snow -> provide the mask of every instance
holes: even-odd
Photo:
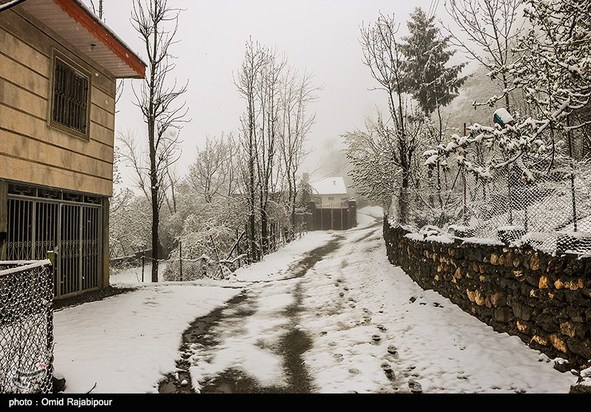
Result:
[[[302,362],[311,380],[311,391],[318,393],[370,393],[407,392],[419,384],[426,393],[566,393],[576,381],[575,375],[556,371],[550,359],[525,345],[519,338],[496,332],[433,291],[424,291],[402,271],[387,261],[382,234],[381,208],[359,209],[359,227],[343,232],[311,232],[256,264],[240,269],[232,279],[224,281],[173,282],[156,284],[122,283],[135,289],[131,292],[57,311],[55,315],[55,371],[67,379],[66,393],[85,393],[97,383],[93,393],[134,393],[157,392],[157,384],[164,374],[176,371],[175,360],[180,359],[181,334],[193,320],[221,307],[222,319],[206,332],[214,338],[212,345],[193,344],[190,349],[192,386],[198,392],[206,379],[231,368],[241,370],[264,386],[283,387],[289,380],[280,346],[288,331],[299,331],[310,338],[310,347],[302,355]],[[328,242],[337,243],[337,248],[315,264],[300,278],[289,272],[306,253]],[[229,306],[226,301],[238,295],[245,296],[241,302]],[[385,371],[389,366],[395,375],[389,379]]]
[[[310,186],[312,187],[313,193],[320,195],[337,195],[342,194],[346,195],[347,191],[345,183],[343,177],[328,177],[321,180],[313,182],[310,182]]]
[[[157,392],[157,381],[163,372],[174,371],[183,332],[196,317],[204,316],[238,293],[239,289],[199,286],[192,284],[175,284],[168,283],[142,287],[131,293],[114,296],[104,300],[56,311],[54,321],[55,350],[55,369],[67,379],[67,393],[86,393],[97,383],[93,393],[132,393]]]
[[[423,241],[424,239],[424,235],[418,233],[412,232],[405,235],[403,236],[406,238],[416,241]]]
[[[513,116],[504,108],[498,108],[494,113],[494,117],[495,123],[497,123],[501,125],[501,127],[511,124],[514,120]]]
[[[0,270],[0,277],[22,272],[26,272],[39,267],[51,265],[51,262],[48,260],[41,260],[37,261],[6,261],[2,262],[3,265],[8,266],[16,265],[16,267],[2,270]]]
[[[454,239],[447,235],[434,235],[430,236],[426,236],[425,240],[431,242],[436,242],[446,244],[450,244],[454,243]]]
[[[404,235],[404,237],[414,241],[422,241],[437,242],[445,244],[450,244],[454,243],[454,239],[446,234],[438,234],[433,232],[427,229],[420,232],[421,233],[412,232]]]
[[[586,368],[588,369],[585,369],[580,372],[581,380],[580,384],[582,385],[589,386],[591,385],[591,368]]]
[[[587,232],[564,231],[563,231],[557,232],[558,235],[562,235],[575,239],[587,239],[591,238],[591,233]]]
[[[498,227],[497,231],[515,231],[513,230],[521,231],[525,229],[521,226],[510,225],[506,226],[502,226]]]
[[[471,229],[471,227],[469,226],[456,224],[452,224],[448,226],[448,229],[453,230],[462,231],[466,231]]]
[[[464,238],[463,243],[464,244],[476,244],[480,245],[497,246],[504,246],[504,243],[497,239],[483,238],[474,237],[470,237],[468,238]]]
[[[151,276],[151,262],[146,262],[143,271],[143,276],[142,274],[142,266],[133,267],[123,270],[117,270],[111,269],[110,284],[114,286],[121,287],[136,285],[139,283],[152,283]],[[166,269],[166,263],[162,262],[158,266],[159,280],[160,282],[164,280],[163,275]]]
[[[304,238],[292,243],[272,254],[265,256],[259,264],[243,268],[235,273],[236,280],[245,281],[277,280],[285,277],[289,277],[288,270],[293,264],[298,262],[307,252],[321,246],[331,239],[332,235],[330,232],[322,232],[319,231],[306,234]]]
[[[436,164],[439,158],[439,156],[438,154],[434,154],[430,156],[429,156],[425,162],[424,164],[428,166]]]

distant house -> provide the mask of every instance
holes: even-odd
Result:
[[[329,177],[318,181],[310,182],[312,201],[309,205],[310,212],[310,217],[308,221],[308,228],[311,230],[345,230],[353,227],[357,225],[356,214],[356,202],[349,197],[343,177]]]
[[[318,181],[310,183],[313,198],[316,202],[316,207],[321,208],[340,208],[348,198],[347,189],[343,177],[329,177]]]
[[[55,295],[59,297],[108,286],[108,221],[109,199],[112,194],[116,83],[118,78],[144,78],[146,64],[78,0],[27,0],[0,13],[0,260],[44,259],[48,250],[56,251]],[[0,0],[0,5],[8,3]]]

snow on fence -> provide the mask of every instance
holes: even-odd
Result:
[[[199,259],[188,259],[183,257],[171,258],[167,260],[167,267],[163,274],[164,281],[190,281],[204,278],[221,279],[227,278],[237,269],[241,266],[248,256],[244,254],[233,258],[216,260],[206,255],[202,255]]]
[[[408,190],[406,204],[395,198],[391,214],[391,223],[402,224],[420,229],[426,226],[435,226],[457,237],[473,237],[499,240],[506,244],[528,244],[537,249],[551,254],[571,252],[581,254],[591,253],[591,175],[584,172],[555,171],[543,174],[531,183],[523,179],[521,171],[516,168],[496,171],[490,179],[482,180],[461,171],[451,175],[440,175],[438,185],[435,178],[429,179],[420,190]],[[403,208],[407,210],[406,219],[402,218],[400,212]]]
[[[0,393],[17,393],[21,394],[44,393],[53,393],[53,311],[54,283],[52,266],[49,260],[41,261],[13,262],[0,262]]]
[[[162,271],[161,280],[168,281],[192,281],[205,278],[216,279],[226,279],[240,267],[244,265],[248,257],[246,254],[240,254],[223,259],[215,259],[204,254],[197,258],[189,258],[182,254],[182,248],[176,250],[171,253],[168,259],[159,259],[158,264]],[[111,260],[111,269],[112,273],[121,272],[131,268],[138,268],[138,281],[144,282],[151,278],[151,264],[153,260],[148,253],[143,252],[139,252],[135,255]]]

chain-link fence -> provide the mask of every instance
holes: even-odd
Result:
[[[22,394],[41,393],[51,393],[53,389],[53,299],[54,295],[52,266],[49,260],[29,262],[0,262],[0,393],[18,393]]]
[[[395,199],[391,213],[394,222],[409,225],[419,229],[428,226],[457,237],[468,238],[493,239],[508,244],[528,244],[535,248],[552,254],[570,252],[581,254],[591,254],[591,174],[589,168],[582,163],[577,170],[557,170],[537,173],[534,180],[524,179],[524,172],[516,165],[507,169],[495,171],[491,178],[484,180],[461,170],[451,174],[440,173],[426,181],[420,189],[408,190],[406,208],[408,212],[406,218],[400,217],[400,199]]]

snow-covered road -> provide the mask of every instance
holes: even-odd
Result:
[[[566,393],[576,380],[573,375],[556,371],[547,357],[529,348],[517,338],[496,332],[433,291],[424,291],[399,269],[390,265],[386,258],[381,231],[381,210],[365,209],[360,211],[358,228],[344,232],[312,232],[259,263],[240,270],[232,281],[144,284],[133,292],[56,312],[56,370],[67,378],[69,392],[86,392],[97,383],[94,392],[157,392],[159,381],[167,374],[176,372],[175,361],[183,358],[188,362],[192,384],[196,391],[268,391],[330,393],[397,393],[418,390],[428,393]],[[179,350],[183,333],[192,321],[217,309],[219,314],[203,336]]]

